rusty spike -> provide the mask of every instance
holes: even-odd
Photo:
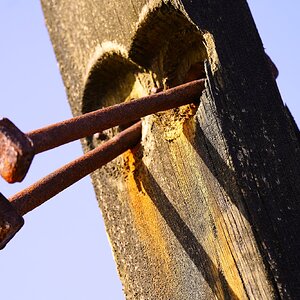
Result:
[[[29,137],[19,130],[11,121],[6,118],[0,119],[0,168],[2,177],[8,182],[11,183],[15,182],[22,181],[31,163],[32,159],[34,155],[32,144],[32,142]]]
[[[8,242],[18,231],[24,223],[22,216],[39,206],[57,194],[76,182],[115,158],[127,150],[133,147],[140,141],[141,135],[141,122],[138,122],[120,133],[107,142],[90,151],[81,157],[60,168],[12,197],[8,200],[0,193],[0,249],[4,248]]]
[[[0,163],[0,174],[9,182],[21,181],[25,176],[30,165],[33,155],[56,147],[61,145],[93,134],[118,125],[123,125],[141,118],[147,115],[188,104],[199,99],[200,95],[204,88],[205,79],[199,79],[156,94],[144,97],[128,102],[101,109],[58,123],[30,132],[26,135],[15,127],[12,128],[12,132],[2,134],[0,150],[4,150],[0,157],[4,161]],[[6,154],[10,153],[18,152],[18,160],[11,160]],[[10,160],[11,164],[3,163]],[[11,174],[6,177],[6,173]],[[19,142],[10,142],[15,140]],[[27,146],[22,148],[23,144]]]

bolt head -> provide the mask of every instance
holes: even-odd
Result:
[[[20,229],[23,225],[24,221],[23,217],[19,215],[11,203],[0,193],[0,250],[4,248],[6,245]]]
[[[0,174],[6,181],[10,183],[19,182],[23,180],[29,168],[32,161],[34,155],[33,144],[31,140],[21,131],[9,120],[6,118],[0,119]]]

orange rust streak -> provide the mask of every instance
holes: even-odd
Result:
[[[129,204],[131,211],[134,224],[137,231],[142,242],[145,246],[145,249],[150,260],[154,260],[159,261],[155,264],[161,268],[158,275],[157,270],[153,270],[154,274],[162,277],[161,280],[165,281],[167,277],[174,277],[172,271],[172,266],[171,268],[172,261],[169,248],[166,242],[165,229],[162,227],[163,223],[162,217],[160,215],[151,199],[143,187],[142,181],[140,181],[138,186],[135,177],[134,179],[135,164],[135,160],[131,151],[128,151],[122,155],[128,163],[129,169],[127,180],[127,187],[130,195]],[[174,278],[168,282],[174,282]]]

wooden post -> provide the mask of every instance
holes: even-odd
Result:
[[[300,263],[299,259],[300,215],[299,197],[300,181],[300,148],[298,128],[286,111],[273,78],[258,33],[245,0],[180,0],[153,1],[137,0],[98,1],[92,0],[42,0],[46,21],[74,115],[85,113],[94,109],[149,94],[153,87],[172,87],[200,74],[204,65],[208,85],[201,98],[199,107],[187,106],[143,118],[143,137],[140,145],[92,174],[92,178],[127,299],[300,299]],[[86,152],[102,142],[95,136],[86,138],[83,143]],[[104,132],[108,138],[117,132],[117,128]]]

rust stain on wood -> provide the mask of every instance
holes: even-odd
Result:
[[[298,191],[296,163],[292,163],[299,147],[287,139],[283,148],[279,139],[284,140],[287,132],[281,109],[280,98],[263,65],[264,54],[245,1],[228,1],[206,1],[203,7],[196,1],[152,1],[150,9],[142,8],[148,1],[123,1],[116,7],[114,3],[102,4],[94,0],[75,2],[68,1],[42,1],[54,46],[74,113],[85,112],[126,99],[136,78],[134,74],[147,70],[158,87],[169,87],[181,83],[191,65],[205,59],[209,61],[211,72],[210,82],[216,87],[203,98],[195,118],[195,123],[177,121],[170,115],[149,118],[144,130],[150,129],[145,143],[142,171],[135,153],[127,152],[123,157],[129,167],[125,172],[119,160],[93,177],[95,187],[116,255],[116,261],[122,278],[127,299],[270,299],[285,298],[298,294],[293,288],[300,280],[292,270],[298,266],[294,257],[298,250],[295,242],[299,220],[294,217],[300,209],[292,195]],[[100,75],[91,93],[80,104],[85,84],[84,77],[86,65],[95,47],[105,41],[114,41],[124,49]],[[263,150],[268,144],[260,130],[270,123],[267,137],[274,137],[274,142],[285,154],[280,156],[280,164],[276,160],[276,155],[257,149],[249,154],[255,141]],[[267,183],[260,177],[266,162],[269,171]],[[110,82],[120,87],[120,91],[107,90]],[[239,148],[246,149],[247,153],[239,160]],[[117,9],[122,23],[114,18]],[[280,186],[271,178],[278,175]],[[256,117],[258,111],[264,112],[263,117]],[[116,75],[122,75],[120,80],[112,80]],[[271,191],[269,185],[273,181],[275,188]],[[87,141],[85,149],[91,149]],[[285,201],[281,201],[281,191]],[[273,206],[277,200],[279,207]]]
[[[159,212],[143,186],[143,179],[141,174],[137,176],[134,175],[136,170],[136,160],[132,151],[127,151],[123,156],[127,163],[128,173],[126,183],[129,193],[130,198],[127,200],[132,214],[133,222],[134,226],[147,253],[151,259],[156,261],[154,268],[160,265],[160,270],[153,270],[152,274],[157,274],[157,276],[161,276],[160,280],[165,280],[168,276],[170,284],[176,280],[173,274],[174,267],[171,257],[171,250],[169,247],[162,224],[163,220]],[[170,293],[173,289],[169,286]],[[149,266],[151,269],[153,266]]]

